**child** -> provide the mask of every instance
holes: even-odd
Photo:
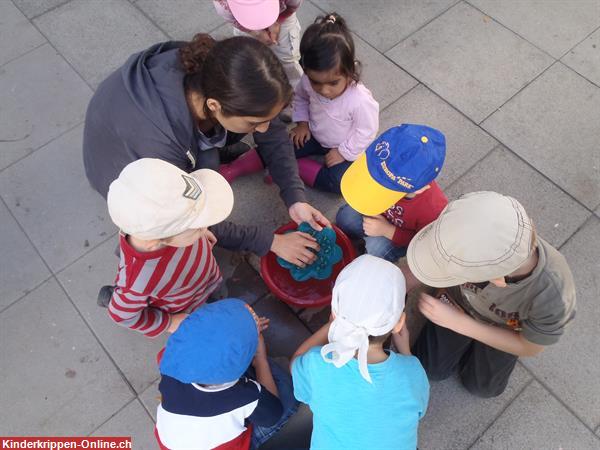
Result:
[[[113,221],[120,229],[120,261],[115,287],[108,306],[110,317],[119,324],[142,333],[148,337],[154,337],[166,330],[173,333],[189,312],[201,305],[223,280],[212,250],[217,238],[205,228],[222,221],[230,214],[233,205],[233,193],[227,181],[216,172],[209,169],[201,169],[189,174],[169,163],[159,159],[143,158],[128,164],[110,185],[107,198],[109,213]]]
[[[161,401],[157,411],[155,434],[161,449],[241,449],[257,448],[281,428],[298,407],[292,392],[291,377],[275,364],[270,365],[261,331],[268,327],[268,319],[257,317],[249,306],[239,299],[226,299],[207,305],[191,314],[168,340],[160,365],[161,379],[159,386]],[[252,377],[246,371],[251,364],[255,373]]]
[[[281,62],[292,87],[296,86],[302,75],[302,69],[299,63],[300,56],[299,47],[301,27],[296,14],[297,9],[301,6],[302,0],[213,0],[217,13],[233,26],[233,35],[250,35],[269,47]]]
[[[447,204],[447,198],[437,184],[433,181],[439,174],[445,159],[446,148],[444,135],[436,129],[421,125],[404,124],[387,130],[372,143],[364,154],[350,168],[343,177],[341,186],[342,194],[349,205],[342,206],[338,212],[336,219],[337,224],[345,233],[354,238],[364,238],[367,253],[394,262],[406,254],[406,249],[410,241],[418,231],[436,219]]]
[[[359,63],[355,59],[355,51],[353,39],[343,19],[334,13],[317,19],[305,32],[300,43],[301,64],[305,74],[296,88],[293,104],[293,121],[298,123],[290,132],[296,151],[300,176],[307,185],[331,192],[340,193],[340,180],[350,164],[362,154],[376,135],[379,125],[378,121],[379,105],[373,98],[371,93],[359,80]],[[307,157],[311,155],[325,155],[325,166]]]
[[[313,431],[310,449],[416,449],[418,423],[425,413],[429,395],[429,385],[424,371],[417,358],[410,356],[408,332],[405,325],[404,301],[405,297],[405,280],[399,268],[383,259],[363,254],[344,269],[337,278],[332,294],[332,320],[304,342],[293,355],[292,370],[295,397],[308,404],[313,412]],[[391,336],[399,354],[384,349],[384,342]]]

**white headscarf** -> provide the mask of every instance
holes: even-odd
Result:
[[[358,353],[358,361],[360,373],[367,381],[371,382],[367,364],[367,355],[369,344],[369,336],[380,336],[390,332],[398,322],[404,309],[406,290],[404,277],[400,269],[392,263],[370,255],[362,255],[343,269],[337,278],[333,290],[331,307],[335,317],[330,327],[328,335],[329,343],[322,348],[321,354],[325,361],[332,363],[338,368],[344,365]]]

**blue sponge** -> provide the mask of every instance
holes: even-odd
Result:
[[[330,228],[325,228],[321,231],[315,231],[308,223],[304,222],[297,227],[297,231],[303,232],[311,235],[316,239],[320,247],[317,257],[314,263],[303,268],[301,268],[278,257],[277,261],[280,266],[289,270],[293,279],[300,282],[308,280],[312,278],[319,280],[323,280],[330,277],[333,270],[333,266],[342,260],[343,253],[339,245],[336,244],[336,235],[334,230]]]

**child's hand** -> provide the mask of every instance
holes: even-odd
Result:
[[[290,130],[290,136],[294,145],[296,149],[303,147],[306,142],[311,138],[311,134],[308,126],[308,122],[298,122],[297,126]]]
[[[267,360],[267,352],[266,347],[262,333],[260,333],[259,336],[257,349],[252,363],[253,366],[256,367],[256,365]]]
[[[215,235],[210,231],[207,228],[204,232],[204,237],[206,237],[211,248],[212,248],[216,245],[217,241],[217,239]]]
[[[406,322],[398,333],[392,333],[392,339],[394,344],[396,348],[401,354],[406,355],[411,355],[410,348],[410,340],[409,331],[407,327]]]
[[[274,43],[271,35],[267,28],[263,30],[256,30],[250,31],[247,33],[262,43],[268,46],[273,44]],[[277,42],[276,40],[275,43]]]
[[[329,150],[329,151],[325,156],[325,164],[328,168],[346,161],[337,148],[333,148]]]
[[[188,317],[188,313],[179,313],[171,315],[171,321],[169,326],[167,330],[170,333],[174,333],[178,328],[181,323],[184,320]]]
[[[373,237],[382,236],[388,239],[392,240],[395,232],[395,226],[391,223],[382,215],[378,215],[376,216],[365,216],[363,219],[363,228],[365,235]]]
[[[260,333],[261,333],[268,328],[270,323],[270,319],[267,318],[263,316],[264,317],[258,317],[257,325],[259,332]]]
[[[266,29],[269,35],[271,40],[271,44],[277,44],[279,38],[281,26],[281,24],[277,21],[274,23]]]
[[[455,331],[462,327],[460,326],[471,318],[460,308],[452,303],[448,304],[444,303],[438,299],[425,293],[421,293],[419,298],[418,307],[421,313],[429,320],[439,326]]]

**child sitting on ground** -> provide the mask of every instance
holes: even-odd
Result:
[[[155,434],[161,449],[256,449],[278,431],[296,410],[298,405],[294,399],[290,375],[268,360],[262,332],[268,325],[268,319],[258,317],[248,305],[237,299],[226,299],[204,306],[185,319],[168,341],[160,363],[161,380],[159,386],[161,401],[157,411]],[[247,370],[251,364],[254,374]]]
[[[344,173],[350,165],[367,147],[376,135],[379,125],[378,118],[379,106],[368,89],[359,80],[359,63],[355,58],[355,49],[353,40],[343,18],[334,13],[316,19],[306,30],[300,43],[301,64],[305,74],[296,87],[293,105],[293,121],[298,124],[290,132],[296,151],[300,176],[307,185],[326,191],[340,193],[340,181]],[[310,158],[310,155],[325,155],[325,166]]]
[[[116,180],[111,183],[107,198],[109,213],[113,222],[120,228],[120,259],[117,277],[108,307],[110,317],[118,324],[140,332],[149,337],[154,337],[166,330],[173,333],[187,314],[202,305],[223,280],[212,250],[217,238],[206,228],[222,221],[231,213],[233,205],[233,193],[227,181],[218,173],[209,169],[201,169],[189,174],[168,162],[158,159],[142,158],[127,165]]]
[[[364,238],[367,253],[394,262],[406,254],[406,250],[410,241],[418,231],[436,219],[448,203],[446,196],[434,180],[439,174],[444,162],[446,152],[445,137],[440,131],[423,125],[404,124],[388,130],[378,137],[361,157],[348,169],[342,180],[341,188],[344,198],[348,204],[341,207],[337,214],[336,225],[352,238],[357,239]]]
[[[310,449],[416,449],[418,423],[425,413],[429,395],[429,383],[419,360],[410,355],[408,332],[405,323],[404,303],[405,297],[405,281],[400,269],[390,262],[368,255],[363,255],[344,268],[336,280],[332,296],[332,320],[304,342],[294,354],[291,366],[295,398],[309,405],[313,413],[313,430]],[[390,335],[400,354],[384,349],[384,344]]]

